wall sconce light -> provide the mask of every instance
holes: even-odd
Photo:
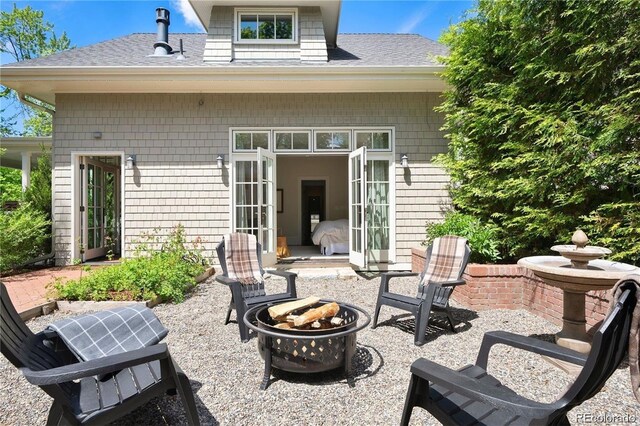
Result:
[[[93,138],[96,139],[101,139],[102,137],[102,132],[98,131],[94,131],[96,132],[93,132]]]
[[[136,164],[136,154],[128,154],[126,157],[126,168],[129,169],[133,168]]]
[[[401,166],[404,168],[408,168],[409,166],[408,161],[408,157],[406,153],[401,155]]]
[[[224,156],[223,154],[219,154],[216,159],[217,161],[217,166],[219,169],[223,168],[224,162]]]

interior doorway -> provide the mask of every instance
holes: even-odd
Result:
[[[302,245],[307,246],[313,245],[312,236],[315,227],[321,222],[325,220],[326,202],[326,180],[301,180],[301,241]]]

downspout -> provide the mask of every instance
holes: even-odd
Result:
[[[49,105],[49,104],[37,98],[22,92],[17,92],[19,98],[22,103],[36,109],[43,111],[52,115],[56,112],[54,108],[50,108],[44,105]],[[27,98],[27,96],[42,103],[42,105],[34,102]]]

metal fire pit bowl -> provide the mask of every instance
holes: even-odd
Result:
[[[263,391],[268,387],[270,380],[272,367],[285,371],[299,373],[319,373],[343,367],[350,387],[354,387],[352,372],[352,359],[356,349],[356,333],[364,328],[369,324],[371,319],[368,313],[359,307],[336,301],[340,307],[337,317],[344,318],[345,322],[341,326],[329,329],[313,330],[277,329],[267,310],[272,304],[256,306],[247,311],[243,319],[246,325],[257,333],[258,339],[258,350],[265,363],[264,377],[260,387]],[[314,308],[326,303],[335,302],[332,300],[321,300]],[[365,321],[359,321],[361,315],[365,317]],[[278,304],[285,302],[281,300]]]

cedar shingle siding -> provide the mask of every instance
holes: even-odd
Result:
[[[411,249],[423,240],[425,221],[440,218],[442,206],[449,202],[445,188],[449,177],[431,162],[433,155],[446,151],[447,143],[441,131],[442,117],[432,109],[439,103],[439,94],[399,93],[371,93],[365,94],[100,94],[83,95],[61,94],[56,96],[53,151],[54,167],[54,207],[56,258],[60,263],[71,263],[71,152],[118,151],[137,154],[137,167],[125,170],[125,250],[131,250],[131,243],[143,232],[159,227],[166,231],[179,222],[183,224],[190,238],[203,237],[209,257],[213,257],[213,249],[230,225],[229,206],[230,178],[227,167],[221,170],[216,167],[216,156],[222,153],[229,160],[229,127],[317,127],[396,126],[396,163],[401,153],[408,153],[410,166],[408,170],[396,167],[396,204],[397,262],[410,263]],[[102,139],[93,139],[92,133],[102,131]]]

